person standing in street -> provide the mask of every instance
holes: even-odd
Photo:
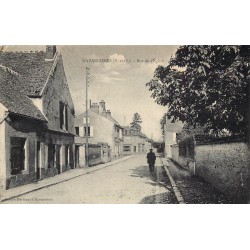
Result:
[[[149,165],[149,168],[150,172],[154,172],[154,169],[156,157],[155,154],[151,148],[150,151],[147,155],[147,161]]]

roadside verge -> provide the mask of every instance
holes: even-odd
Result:
[[[178,200],[179,204],[185,204],[184,198],[183,197],[176,184],[176,183],[173,178],[169,171],[168,166],[169,166],[168,159],[160,157],[162,164],[163,165],[169,179],[174,192],[177,200]]]

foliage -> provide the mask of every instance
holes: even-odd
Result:
[[[167,114],[165,112],[164,114],[160,121],[162,135],[164,135],[164,126],[166,122],[166,118]]]
[[[139,129],[137,130],[141,131],[141,125],[140,125],[142,122],[141,116],[137,113],[135,113],[133,117],[133,120],[130,124],[131,127],[134,128]]]
[[[152,147],[157,149],[158,154],[159,153],[163,153],[164,152],[165,144],[164,142],[159,142],[153,141],[152,143]]]
[[[219,133],[223,131],[227,131],[232,134],[241,134],[245,135],[247,130],[247,116],[248,88],[250,76],[249,57],[242,54],[242,47],[246,50],[246,46],[180,46],[174,57],[170,59],[169,65],[165,67],[161,66],[157,67],[154,73],[154,78],[146,84],[152,92],[152,96],[158,104],[168,107],[167,117],[173,121],[179,120],[193,126],[195,128],[199,125],[205,128],[206,131],[212,131],[215,133]]]

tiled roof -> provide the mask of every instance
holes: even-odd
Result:
[[[120,126],[122,128],[122,126],[111,116],[106,117],[107,119],[111,120],[114,124],[116,124],[117,126]],[[105,116],[104,116],[105,117]]]
[[[45,84],[49,74],[51,68],[53,64],[53,60],[45,60],[45,51],[40,51],[38,52],[0,52],[0,66],[7,67],[11,70],[19,74],[20,78],[22,82],[22,86],[23,90],[26,95],[35,96],[39,96],[41,91]]]
[[[91,110],[90,110],[87,112],[94,114],[94,115],[98,115],[109,120],[110,121],[119,126],[122,128],[122,126],[120,126],[118,122],[112,117],[107,117],[101,114]],[[86,112],[84,112],[84,113],[76,115],[75,120],[75,126],[79,126],[83,124],[83,118],[86,114]]]
[[[46,119],[39,109],[35,106],[30,98],[26,96],[25,91],[22,87],[23,86],[20,79],[16,76],[15,75],[0,68],[0,103],[1,103],[7,108],[10,113],[12,113],[40,120],[45,122],[47,121]]]

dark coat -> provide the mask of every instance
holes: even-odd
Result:
[[[147,162],[150,163],[155,163],[156,157],[154,152],[149,152],[147,155]]]

